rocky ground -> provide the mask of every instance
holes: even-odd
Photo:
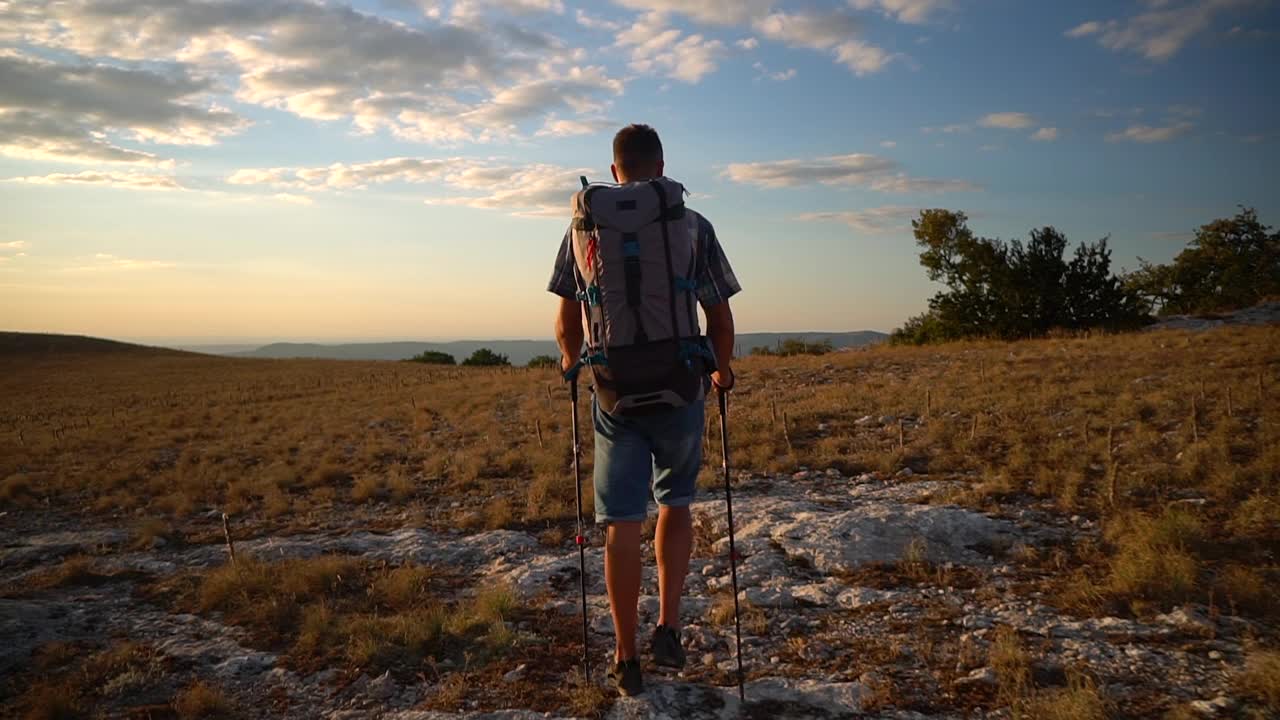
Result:
[[[838,471],[801,470],[789,476],[739,476],[735,490],[747,703],[740,703],[733,682],[732,627],[716,609],[728,596],[730,582],[723,497],[708,492],[694,507],[698,537],[684,614],[690,666],[677,676],[647,674],[648,693],[616,702],[605,712],[609,718],[957,718],[1008,715],[1001,703],[991,648],[998,634],[1012,632],[1028,653],[1036,687],[1065,687],[1073,674],[1087,674],[1119,716],[1158,716],[1178,704],[1203,717],[1232,717],[1238,708],[1230,679],[1243,663],[1246,640],[1271,631],[1208,607],[1190,606],[1146,619],[1071,616],[1055,608],[1045,588],[1046,563],[1029,562],[1098,531],[1088,519],[1062,516],[1029,501],[992,516],[947,503],[948,493],[961,481],[916,474],[842,476]],[[177,683],[201,676],[220,686],[252,717],[425,719],[570,717],[568,701],[560,712],[458,708],[456,713],[420,709],[442,687],[427,676],[413,682],[330,669],[304,673],[253,645],[244,631],[209,617],[181,614],[137,589],[161,578],[225,563],[226,547],[220,543],[129,549],[125,530],[64,527],[35,532],[5,518],[0,553],[0,676],[23,672],[37,649],[54,641],[74,643],[121,637],[156,648],[158,662],[149,672]],[[527,532],[509,530],[443,533],[406,526],[383,534],[337,527],[317,534],[237,539],[236,553],[274,559],[334,553],[452,568],[472,578],[471,587],[508,582],[524,601],[576,619],[578,557],[571,540],[552,549]],[[587,567],[593,654],[598,674],[613,643],[602,579],[600,535],[594,534]],[[89,556],[102,581],[23,592],[28,581],[71,554]],[[108,716],[149,717],[131,709],[165,701],[163,680],[120,679],[119,702],[103,709]],[[651,627],[657,615],[656,581],[649,570],[641,603],[642,622]],[[524,661],[502,675],[511,684],[534,669]],[[523,622],[517,633],[536,631]]]

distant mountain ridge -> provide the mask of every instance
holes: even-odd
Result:
[[[557,344],[550,340],[467,340],[450,342],[396,342],[328,344],[308,343],[272,343],[250,351],[228,353],[236,357],[271,358],[299,358],[357,360],[403,360],[428,351],[449,353],[460,362],[482,347],[507,356],[514,365],[523,365],[537,355],[559,356]],[[862,347],[886,340],[887,334],[874,331],[841,332],[747,333],[737,336],[738,354],[747,355],[755,348],[774,347],[780,342],[793,339],[808,342],[830,341],[834,348]]]

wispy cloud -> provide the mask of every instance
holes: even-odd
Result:
[[[658,12],[651,12],[641,17],[629,28],[618,33],[616,40],[617,47],[630,50],[630,68],[641,73],[656,73],[690,84],[695,84],[717,70],[720,59],[726,55],[725,44],[719,40],[707,38],[700,34],[685,35],[679,30],[668,26],[666,14]]]
[[[797,215],[794,219],[804,222],[835,222],[842,223],[858,231],[871,234],[900,231],[907,231],[911,228],[910,221],[919,215],[919,208],[908,206],[882,206],[853,211],[815,212]]]
[[[980,119],[978,124],[982,127],[1004,129],[1023,129],[1033,127],[1036,123],[1034,117],[1024,112],[999,112],[989,114]]]
[[[1055,127],[1042,127],[1030,136],[1033,141],[1048,142],[1057,140],[1059,136],[1059,130]]]
[[[1143,143],[1156,143],[1169,141],[1186,134],[1194,128],[1194,124],[1187,122],[1180,122],[1164,126],[1133,125],[1120,132],[1111,133],[1106,136],[1107,142],[1120,142],[1129,141]]]
[[[15,240],[17,241],[0,242],[0,250],[23,250],[29,247],[29,242],[22,240]]]
[[[96,186],[136,190],[165,191],[173,191],[186,189],[172,176],[137,172],[117,172],[83,171],[78,173],[56,173],[38,176],[26,176],[7,178],[7,182],[12,182],[39,185],[67,185]]]
[[[812,184],[857,186],[880,192],[940,192],[977,190],[977,186],[967,181],[910,177],[900,172],[896,162],[876,155],[859,153],[806,159],[790,159],[764,162],[732,163],[726,167],[723,176],[734,182],[768,188],[792,187]]]
[[[1193,39],[1211,29],[1215,18],[1231,11],[1261,6],[1265,3],[1254,0],[1143,0],[1142,4],[1147,10],[1125,19],[1093,20],[1081,23],[1063,33],[1070,38],[1096,37],[1100,45],[1111,50],[1135,52],[1150,60],[1160,62],[1170,59]]]
[[[63,269],[72,272],[132,271],[158,270],[175,267],[175,263],[164,261],[120,257],[112,254],[98,253],[90,257],[84,258],[85,264],[68,267]]]

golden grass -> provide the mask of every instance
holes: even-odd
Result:
[[[999,513],[1011,503],[1037,497],[1113,528],[1141,524],[1142,532],[1109,531],[1103,544],[1089,552],[1073,551],[1055,575],[1072,584],[1077,570],[1094,585],[1080,607],[1139,610],[1188,601],[1234,606],[1246,614],[1275,618],[1276,604],[1247,591],[1250,578],[1277,582],[1280,520],[1280,327],[1048,339],[1015,343],[971,342],[939,347],[885,347],[813,357],[743,358],[737,367],[741,383],[731,398],[732,467],[757,472],[837,468],[845,473],[913,471],[965,479],[965,489],[950,499]],[[180,355],[101,355],[0,359],[0,505],[21,515],[43,506],[132,513],[172,523],[194,542],[216,540],[222,528],[203,514],[222,509],[249,533],[330,524],[335,516],[376,528],[401,512],[443,528],[520,527],[553,538],[572,526],[574,507],[567,389],[553,370],[442,368],[411,363],[247,360]],[[1184,497],[1204,502],[1187,510],[1198,522],[1196,542],[1178,545],[1147,526],[1166,523],[1166,507]],[[720,445],[713,408],[709,407],[703,492],[718,494]],[[591,433],[586,392],[582,399],[584,506],[591,513]]]
[[[181,720],[198,720],[234,717],[234,705],[220,690],[202,681],[198,681],[177,694],[173,703],[174,709]]]
[[[1273,712],[1280,712],[1280,651],[1256,650],[1248,654],[1245,668],[1238,678],[1238,686],[1243,694],[1259,703],[1267,710]]]
[[[220,611],[227,622],[249,628],[260,645],[285,650],[294,663],[309,667],[324,663],[336,663],[373,670],[414,668],[429,660],[466,658],[480,664],[502,656],[517,640],[505,621],[521,610],[512,592],[506,587],[486,587],[469,601],[447,600],[447,579],[431,569],[412,565],[389,567],[367,563],[351,557],[321,556],[313,558],[264,562],[243,558],[237,566],[225,565],[201,575],[189,593],[179,598],[179,605],[189,604],[199,612]]]

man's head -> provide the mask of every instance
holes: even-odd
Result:
[[[664,175],[664,164],[662,144],[657,133],[652,127],[642,124],[631,124],[621,129],[615,136],[613,142],[613,164],[611,168],[615,180],[620,183],[644,180],[660,177]]]

